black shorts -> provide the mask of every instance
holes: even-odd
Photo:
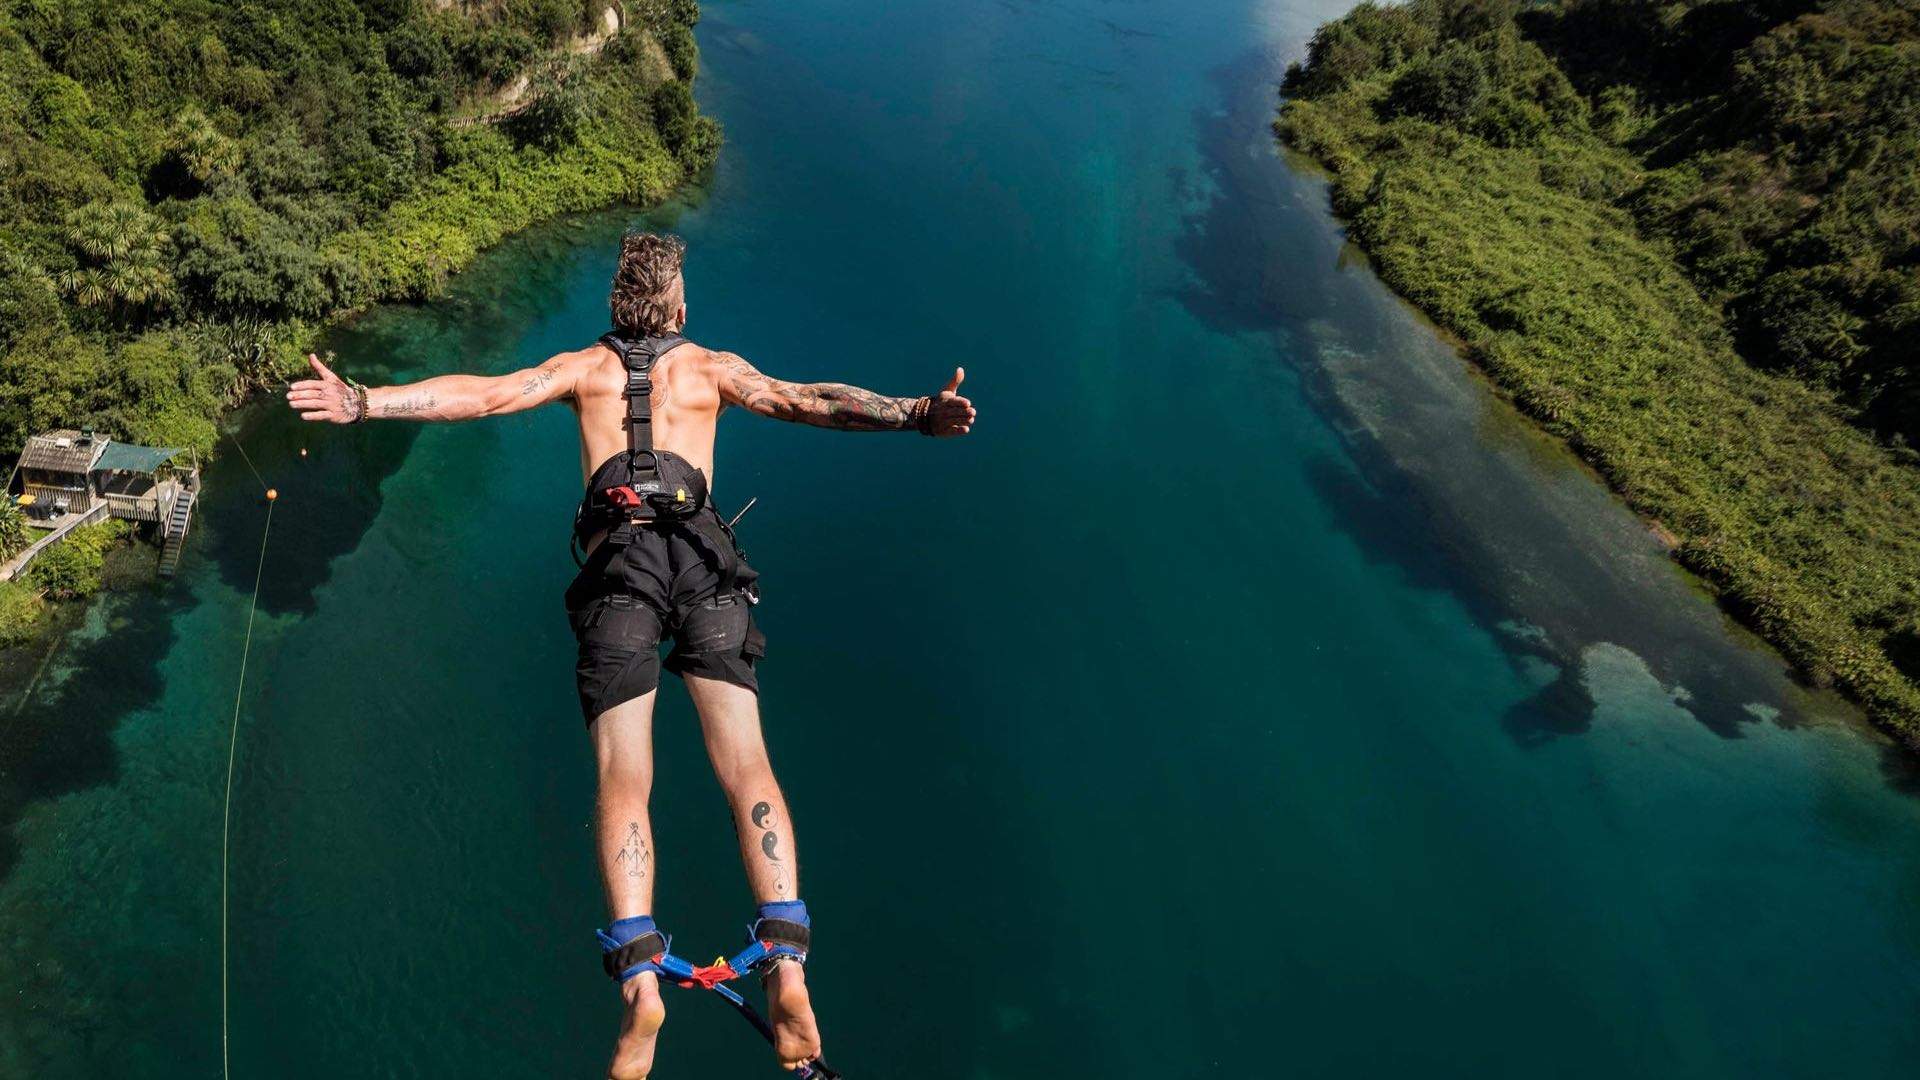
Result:
[[[659,644],[671,637],[674,646],[664,662],[667,671],[725,681],[757,692],[756,662],[765,654],[765,640],[751,616],[757,579],[710,508],[699,512],[706,519],[641,528],[626,545],[603,542],[592,554],[565,594],[569,621],[579,644],[576,678],[583,718],[589,723],[607,710],[657,689],[660,676]]]

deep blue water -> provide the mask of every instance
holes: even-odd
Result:
[[[1908,771],[1836,700],[1806,691],[1665,560],[1653,538],[1558,447],[1529,430],[1343,244],[1319,179],[1271,145],[1272,83],[1337,4],[761,1],[708,3],[701,92],[730,137],[712,184],[674,207],[566,222],[507,243],[433,306],[377,311],[335,339],[342,368],[369,382],[446,370],[506,371],[598,333],[616,235],[641,220],[688,237],[693,335],[781,375],[924,393],[962,362],[982,420],[968,441],[836,435],[731,416],[722,426],[718,494],[730,506],[759,495],[742,537],[764,580],[766,727],[793,809],[818,942],[811,974],[829,1053],[851,1077],[1915,1076],[1920,1061],[1920,803]],[[588,931],[602,918],[590,847],[591,765],[571,694],[564,537],[578,479],[571,420],[561,409],[476,426],[315,431],[260,409],[235,433],[280,493],[248,671],[234,812],[232,1061],[235,1076],[593,1076],[616,1024]],[[0,1075],[215,1076],[220,1066],[218,856],[227,733],[264,509],[246,464],[224,456],[181,579],[101,606],[24,702],[2,705],[10,846],[0,850]],[[664,694],[655,801],[662,918],[699,959],[733,945],[749,909],[724,811],[683,698]],[[765,1048],[716,1002],[673,995],[657,1076],[772,1076]]]

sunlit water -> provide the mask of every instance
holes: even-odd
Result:
[[[719,499],[759,498],[743,539],[764,580],[766,725],[794,810],[818,939],[811,973],[830,1055],[854,1078],[1131,1076],[1916,1076],[1920,1061],[1920,799],[1844,705],[1804,691],[1670,566],[1651,537],[1558,448],[1527,430],[1343,247],[1320,180],[1277,156],[1266,128],[1278,71],[1338,4],[709,2],[702,92],[731,139],[709,191],[647,219],[688,236],[694,335],[781,374],[923,393],[963,362],[982,422],[964,443],[820,433],[731,416],[722,427]],[[232,892],[232,1070],[235,1076],[593,1076],[616,1021],[589,930],[602,919],[588,827],[592,784],[558,600],[577,476],[570,417],[558,409],[478,426],[318,430],[257,410],[236,431],[278,501],[240,714]],[[227,736],[265,507],[246,461],[224,455],[180,579],[100,606],[23,699],[1,702],[0,1076],[208,1077],[220,1071],[219,849]],[[586,341],[601,329],[613,241],[634,213],[559,224],[506,244],[432,307],[380,311],[335,338],[342,368],[368,382],[455,369],[499,372]],[[734,946],[749,909],[725,814],[682,697],[670,686],[659,727],[660,916],[696,960]],[[719,1003],[674,991],[658,1076],[774,1076],[765,1047]]]

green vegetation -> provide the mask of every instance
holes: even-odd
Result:
[[[44,610],[44,603],[38,590],[20,581],[0,582],[0,647],[13,647],[28,643],[38,635]]]
[[[0,561],[9,558],[32,542],[26,518],[12,498],[0,497]]]
[[[31,640],[37,631],[43,603],[37,589],[18,581],[0,582],[0,648],[15,646]],[[0,561],[9,558],[31,544],[35,536],[16,504],[9,498],[0,498]]]
[[[125,521],[111,520],[73,530],[65,538],[40,552],[24,573],[12,581],[0,582],[0,649],[26,644],[39,634],[47,600],[77,600],[91,597],[103,587],[107,551],[126,540],[132,530]],[[9,502],[0,502],[0,559],[20,551],[45,531],[27,528],[20,512]]]
[[[1920,749],[1920,467],[1905,438],[1920,428],[1920,170],[1920,10],[1905,0],[1845,0],[1839,3],[1567,1],[1525,8],[1496,0],[1417,0],[1401,8],[1364,5],[1315,34],[1307,62],[1288,71],[1278,133],[1332,170],[1334,203],[1390,284],[1464,340],[1472,357],[1530,414],[1564,437],[1632,503],[1678,537],[1678,557],[1817,682],[1839,684],[1893,734]]]
[[[251,390],[286,375],[327,320],[379,300],[430,297],[489,244],[544,218],[621,201],[656,201],[714,159],[719,127],[695,111],[688,83],[697,67],[694,0],[638,0],[624,4],[626,27],[602,42],[608,0],[472,0],[448,10],[408,0],[12,0],[0,5],[0,451],[15,450],[30,431],[57,426],[102,428],[130,440],[211,450],[220,413]]]
[[[102,574],[107,550],[124,539],[130,531],[124,521],[110,520],[76,529],[38,554],[25,573],[27,583],[48,597],[61,600],[84,599],[99,591],[102,584]]]

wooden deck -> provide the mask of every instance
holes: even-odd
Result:
[[[184,487],[178,480],[168,480],[138,493],[104,490],[97,496],[109,506],[112,517],[136,522],[159,523],[167,520]]]

